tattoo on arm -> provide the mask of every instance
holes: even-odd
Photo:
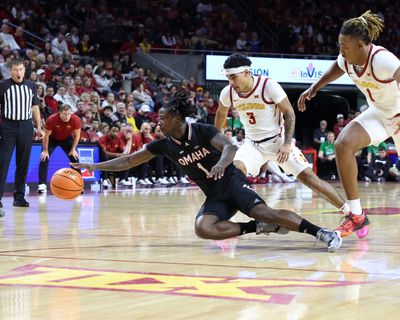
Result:
[[[285,115],[285,120],[284,124],[285,132],[284,143],[286,144],[290,144],[294,134],[295,124],[295,116],[294,112],[289,112],[289,113]]]

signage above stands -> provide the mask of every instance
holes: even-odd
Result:
[[[249,57],[252,62],[250,69],[250,73],[253,75],[258,75],[270,77],[280,83],[309,84],[313,83],[320,78],[325,71],[329,69],[329,68],[335,60],[302,59],[280,58],[254,57]],[[206,55],[206,80],[223,81],[227,81],[223,67],[223,64],[228,57],[226,56]],[[330,84],[345,85],[354,85],[351,79],[346,74]]]

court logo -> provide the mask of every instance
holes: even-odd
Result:
[[[268,278],[250,278],[206,276],[141,272],[127,272],[122,271],[53,266],[31,264],[14,269],[8,274],[0,276],[0,285],[15,286],[23,286],[93,290],[116,291],[131,293],[142,293],[187,296],[210,299],[228,299],[280,304],[290,304],[296,294],[281,293],[282,288],[288,288],[287,292],[294,292],[296,287],[325,288],[363,284],[366,282],[292,279]]]

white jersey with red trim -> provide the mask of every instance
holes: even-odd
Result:
[[[253,89],[245,95],[240,95],[229,85],[222,90],[219,99],[222,105],[228,108],[232,106],[237,109],[240,119],[243,124],[247,138],[254,141],[259,141],[279,134],[283,128],[283,116],[277,106],[287,95],[279,84],[274,80],[266,77],[258,76],[253,76],[254,84]]]
[[[394,74],[400,66],[400,60],[393,54],[386,49],[382,47],[371,44],[366,64],[362,69],[353,65],[348,63],[340,53],[337,60],[339,67],[348,74],[355,84],[366,97],[369,106],[375,109],[382,116],[386,118],[390,118],[400,113],[400,89],[397,81],[393,79]]]

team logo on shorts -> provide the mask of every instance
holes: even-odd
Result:
[[[251,186],[247,184],[243,184],[242,188],[245,188],[250,190],[254,192],[256,191],[251,187]]]

